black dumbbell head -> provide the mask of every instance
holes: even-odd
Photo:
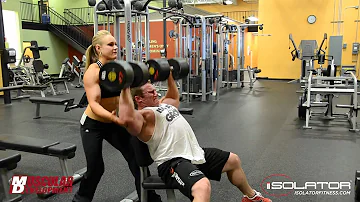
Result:
[[[175,80],[179,79],[184,78],[189,74],[189,65],[186,59],[184,58],[173,58],[168,60],[169,65],[172,66],[173,70],[172,71],[172,75]]]
[[[134,75],[134,79],[132,84],[131,87],[132,88],[141,86],[147,83],[150,77],[149,73],[148,68],[145,63],[141,62],[133,61],[134,62],[129,62],[133,69]]]
[[[90,6],[95,6],[96,4],[96,0],[88,0],[89,7]]]
[[[177,6],[177,0],[169,0],[168,2],[168,6],[171,8],[176,8]]]
[[[150,77],[151,82],[164,81],[169,77],[170,73],[170,66],[167,60],[168,59],[159,58],[157,59],[151,59],[146,62],[148,66],[148,69]]]
[[[113,92],[119,92],[123,89],[131,86],[133,82],[134,78],[134,73],[132,68],[130,64],[125,61],[112,61],[108,63],[107,63],[102,67],[101,68],[99,74],[100,86],[101,86],[108,91]]]

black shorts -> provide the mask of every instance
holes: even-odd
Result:
[[[193,197],[191,193],[192,186],[198,181],[204,177],[206,177],[211,180],[220,181],[223,169],[229,157],[230,152],[223,151],[219,149],[213,148],[204,148],[205,156],[206,163],[198,165],[194,165],[189,160],[182,158],[176,158],[163,163],[158,168],[159,175],[164,182],[168,185],[177,187],[181,192],[191,200],[193,200]]]
[[[214,65],[213,72],[213,81],[214,81],[218,78],[218,74],[217,61],[216,57],[215,56],[213,60]]]

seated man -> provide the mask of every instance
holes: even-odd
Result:
[[[209,180],[215,180],[220,181],[222,172],[226,172],[229,180],[234,185],[245,195],[242,200],[242,202],[260,201],[265,202],[271,202],[271,200],[263,197],[260,193],[251,188],[242,169],[240,159],[236,154],[224,151],[214,148],[201,148],[198,143],[194,133],[191,127],[183,116],[178,112],[179,102],[179,94],[174,80],[171,73],[168,80],[168,90],[166,95],[159,102],[156,90],[152,84],[148,83],[141,87],[135,88],[131,90],[129,88],[125,89],[121,92],[119,103],[119,117],[116,117],[116,122],[126,128],[130,134],[138,137],[141,141],[145,142],[148,146],[151,157],[158,166],[158,174],[167,185],[176,185],[181,192],[190,199],[195,202],[210,202],[211,186]],[[136,105],[138,110],[134,110]]]

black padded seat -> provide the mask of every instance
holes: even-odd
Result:
[[[74,100],[71,98],[72,99],[66,98],[62,98],[46,97],[31,97],[30,96],[29,101],[33,103],[44,104],[50,104],[59,105],[63,105],[71,100]]]
[[[76,145],[69,143],[65,143],[63,142],[50,147],[48,149],[49,154],[56,156],[64,156],[68,158],[69,159],[73,158],[75,156],[76,146]]]
[[[0,135],[0,148],[13,150],[42,154],[47,154],[48,152],[47,151],[50,146],[54,146],[60,143],[57,141],[47,140],[36,138],[22,136],[14,135],[9,135],[3,134],[5,135]]]
[[[177,187],[173,186],[169,186],[165,185],[165,184],[159,176],[152,175],[152,176],[147,177],[143,182],[142,184],[144,189],[152,190],[165,189],[177,189]]]
[[[192,115],[193,113],[193,108],[179,108],[178,110],[181,114]]]
[[[9,170],[12,170],[16,168],[16,164],[21,160],[21,155],[19,153],[15,153],[10,151],[0,151],[0,168],[5,168]]]

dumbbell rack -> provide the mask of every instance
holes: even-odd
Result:
[[[305,102],[301,105],[306,108],[306,122],[303,128],[310,129],[309,122],[312,115],[317,114],[311,111],[311,107],[328,107],[328,112],[326,112],[325,118],[330,119],[335,119],[335,116],[345,116],[348,120],[351,127],[350,131],[358,131],[357,126],[356,128],[357,122],[356,124],[358,106],[357,97],[358,92],[357,85],[357,78],[353,72],[349,72],[350,77],[335,77],[315,76],[311,73],[309,74],[305,89],[306,93]],[[341,108],[348,108],[350,113],[344,114],[336,114],[332,113],[332,108],[333,104],[332,99],[334,94],[345,95],[351,95],[351,100],[350,105],[336,105],[336,107]],[[317,99],[314,100],[312,95],[329,95],[328,102],[322,102]],[[335,80],[336,81],[341,81],[341,84],[335,84]],[[331,80],[334,84],[328,84]],[[352,85],[348,84],[352,82]]]

